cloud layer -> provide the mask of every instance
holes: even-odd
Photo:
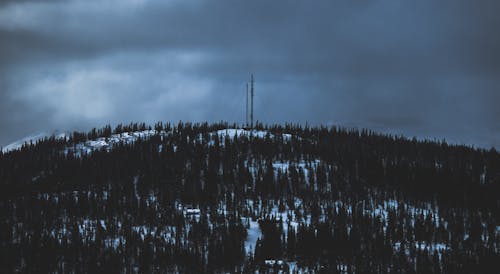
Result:
[[[497,34],[500,19],[495,13],[500,5],[497,1],[313,1],[179,1],[129,0],[93,1],[74,0],[70,1],[2,1],[0,9],[0,146],[32,132],[39,131],[83,129],[108,123],[167,120],[213,121],[224,120],[239,122],[244,121],[244,87],[250,72],[256,73],[256,103],[257,119],[267,122],[303,122],[363,127],[410,136],[443,139],[485,147],[500,146],[500,91],[500,38]]]

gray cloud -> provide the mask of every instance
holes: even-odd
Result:
[[[445,138],[458,143],[500,147],[499,109],[500,38],[497,34],[500,19],[495,13],[500,5],[497,1],[349,1],[179,1],[128,0],[94,1],[73,0],[69,1],[5,1],[0,4],[0,146],[34,131],[57,129],[83,129],[108,123],[135,121],[178,120],[211,121],[224,120],[243,122],[244,85],[252,71],[256,74],[258,118],[266,122],[302,122],[367,127],[386,132],[438,139]]]

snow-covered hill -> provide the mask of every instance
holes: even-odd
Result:
[[[68,135],[65,133],[53,134],[49,134],[45,132],[41,132],[26,137],[17,141],[14,142],[2,148],[2,152],[5,153],[21,149],[24,145],[32,143],[34,144],[46,138],[50,138],[51,136],[55,136],[56,139],[63,139],[67,138]]]
[[[109,151],[113,146],[120,143],[131,144],[139,139],[146,139],[157,134],[164,136],[166,135],[166,131],[159,132],[152,130],[143,130],[145,131],[127,132],[118,134],[114,134],[109,137],[101,137],[76,144],[77,145],[68,146],[64,153],[71,151],[79,156],[82,153],[89,153],[96,150],[105,149]],[[44,132],[40,132],[26,137],[10,144],[1,149],[3,153],[5,153],[21,149],[24,145],[35,144],[42,140],[53,136],[57,139],[64,139],[68,140],[69,134],[65,133],[53,134],[49,134]]]
[[[159,132],[155,130],[142,130],[144,131],[126,132],[118,134],[114,134],[109,137],[101,137],[74,145],[68,146],[64,152],[67,153],[72,152],[77,156],[94,151],[103,149],[110,151],[113,147],[115,145],[122,143],[127,144],[131,144],[140,139],[147,139],[158,134],[163,137],[169,134],[165,131]],[[242,136],[258,138],[265,138],[268,136],[271,138],[276,138],[276,135],[269,132],[270,131],[255,130],[237,129],[229,128],[210,133],[210,139],[217,135],[221,138],[228,137],[232,139],[236,136],[240,137]],[[1,152],[5,153],[21,149],[23,145],[37,142],[49,137],[54,136],[58,139],[66,139],[70,136],[66,133],[54,134],[49,134],[42,132],[24,138],[10,144],[3,148]],[[292,139],[292,134],[282,134],[283,140],[288,141]]]
[[[115,145],[120,144],[131,144],[140,139],[146,139],[158,134],[164,137],[167,133],[164,131],[158,132],[155,130],[143,130],[145,131],[127,132],[118,134],[114,134],[109,137],[100,137],[94,140],[89,140],[66,148],[65,153],[72,152],[77,156],[81,156],[81,154],[90,153],[93,151],[105,149],[105,150],[110,151]]]

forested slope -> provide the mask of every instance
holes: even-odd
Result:
[[[0,272],[144,272],[245,272],[262,271],[354,273],[498,273],[500,252],[500,154],[496,151],[377,134],[366,130],[288,125],[258,125],[253,131],[237,129],[237,125],[180,123],[175,125],[158,123],[152,127],[142,124],[120,125],[114,129],[109,126],[85,134],[75,132],[63,138],[51,137],[0,155],[0,210],[3,220],[0,224]]]

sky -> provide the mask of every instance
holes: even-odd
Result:
[[[500,147],[500,18],[497,14],[500,4],[498,0],[417,0],[304,1],[154,0],[63,0],[12,1],[0,0],[0,147],[37,132],[84,130],[116,123],[170,121],[225,121],[243,123],[245,119],[245,86],[252,72],[255,76],[255,118],[266,123],[290,123],[367,128],[380,132],[483,147]]]

